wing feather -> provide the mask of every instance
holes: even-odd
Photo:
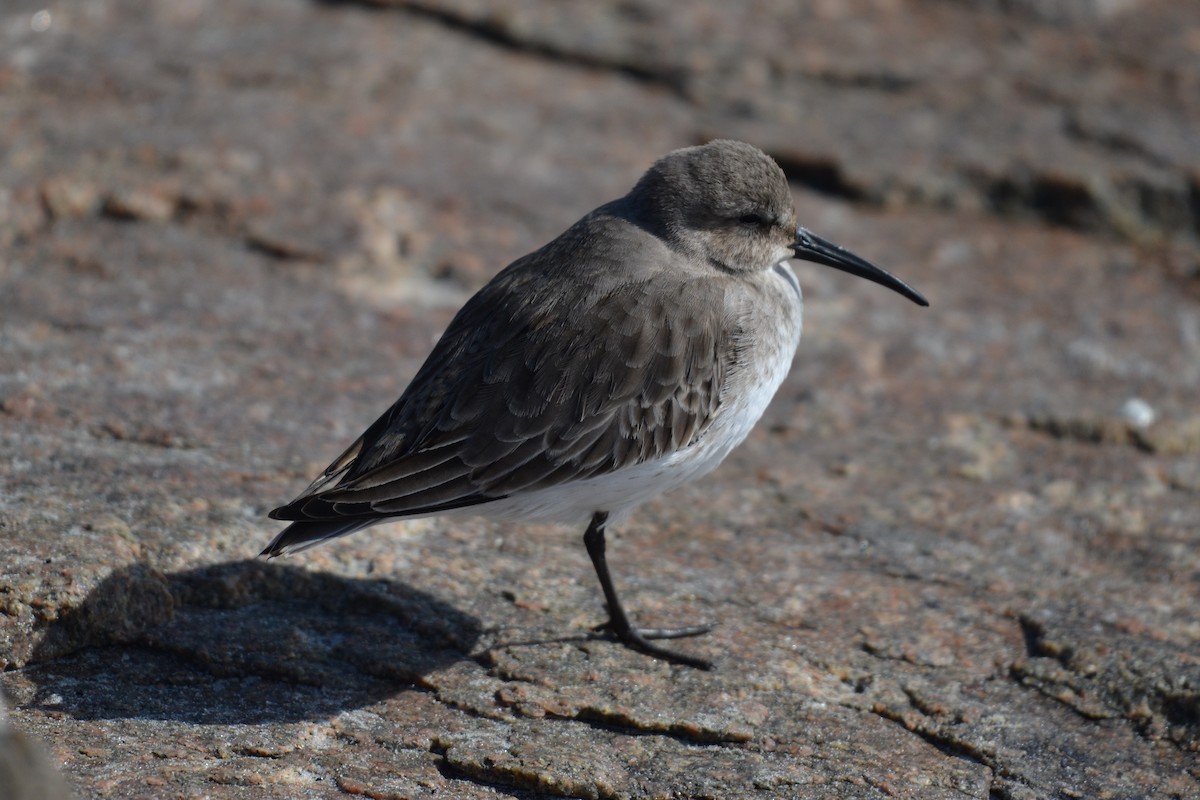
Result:
[[[357,520],[425,514],[484,503],[518,492],[542,489],[665,456],[700,439],[719,410],[733,352],[726,316],[722,282],[657,274],[614,279],[622,273],[612,253],[591,253],[595,281],[578,281],[578,259],[587,254],[587,241],[566,241],[570,233],[507,268],[462,308],[402,396],[304,494],[271,513],[277,519],[325,521],[340,517]]]

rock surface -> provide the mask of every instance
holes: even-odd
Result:
[[[416,797],[1200,798],[1200,177],[1200,9],[1172,0],[908,0],[740,4],[485,2],[96,2],[0,11],[0,673],[15,733],[0,740],[0,764],[43,744],[80,797]],[[282,563],[250,560],[277,530],[264,511],[292,496],[399,393],[459,304],[500,267],[627,187],[658,154],[718,135],[748,139],[774,154],[794,181],[802,221],[892,269],[930,296],[928,312],[866,283],[805,265],[806,329],[793,373],[751,439],[711,478],[646,505],[617,536],[609,552],[629,607],[645,623],[716,620],[713,634],[679,644],[720,661],[708,674],[649,660],[590,632],[604,612],[578,532],[475,520],[428,520],[375,529]]]

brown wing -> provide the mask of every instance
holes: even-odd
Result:
[[[283,520],[344,520],[426,514],[484,503],[521,491],[539,489],[608,472],[686,448],[702,436],[720,405],[720,394],[732,353],[725,329],[723,289],[719,283],[655,278],[584,288],[537,266],[539,253],[511,265],[463,307],[401,398],[300,497],[270,515]],[[608,265],[598,264],[597,275],[605,276]]]

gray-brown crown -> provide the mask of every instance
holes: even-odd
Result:
[[[653,230],[673,247],[725,271],[741,272],[767,269],[792,255],[790,247],[797,227],[792,197],[783,170],[766,154],[752,145],[732,140],[715,140],[705,145],[676,150],[661,158],[643,175],[626,199],[639,223]]]

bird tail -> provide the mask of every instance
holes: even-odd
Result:
[[[377,519],[367,520],[340,519],[336,520],[306,521],[293,522],[276,536],[266,548],[260,553],[260,557],[272,558],[282,555],[288,555],[309,549],[327,540],[347,535],[384,520]]]

